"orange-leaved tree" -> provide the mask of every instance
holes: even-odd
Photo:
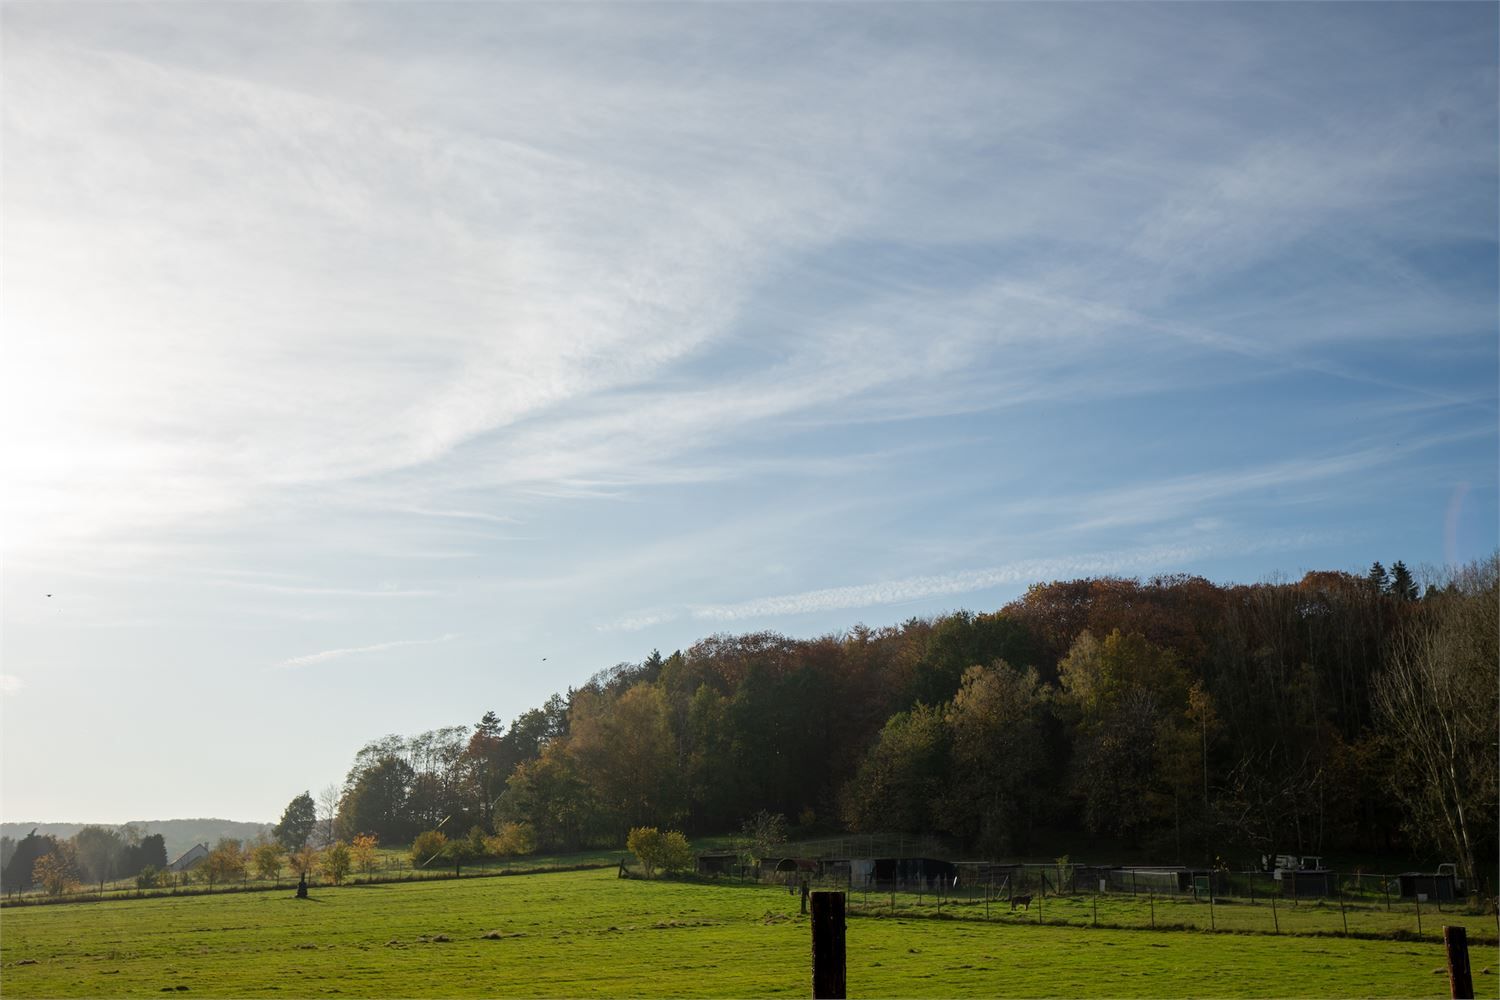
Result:
[[[375,869],[377,861],[377,849],[378,838],[372,834],[361,834],[354,837],[350,847],[353,862],[356,868],[368,877],[372,875]]]

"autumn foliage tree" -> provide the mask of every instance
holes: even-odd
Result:
[[[33,879],[48,895],[59,896],[79,886],[76,861],[70,844],[59,844],[57,848],[35,860],[33,868]]]
[[[246,858],[240,841],[232,838],[221,838],[201,864],[201,877],[208,882],[210,889],[216,884],[243,877],[246,870]]]
[[[288,855],[288,862],[293,872],[304,878],[313,874],[317,869],[320,855],[318,850],[309,845],[304,845],[302,848]]]
[[[378,840],[373,834],[361,834],[354,837],[350,845],[352,861],[356,868],[368,877],[372,875],[377,864],[378,856],[377,848]]]
[[[267,841],[255,845],[251,851],[251,861],[258,877],[264,879],[278,879],[286,862],[286,854],[281,844],[275,841]]]
[[[507,858],[531,854],[536,848],[536,841],[534,832],[528,823],[502,822],[494,835],[484,838],[485,853],[498,858]]]
[[[1005,855],[1028,841],[1031,820],[1041,812],[1047,757],[1045,727],[1049,710],[1047,693],[1034,669],[1018,670],[1001,660],[988,667],[972,666],[965,673],[944,719],[950,735],[952,765],[948,790],[941,807],[943,826],[983,849]]]

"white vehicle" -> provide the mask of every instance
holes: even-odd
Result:
[[[1456,895],[1464,895],[1466,891],[1465,881],[1457,876],[1456,867],[1456,863],[1443,863],[1438,865],[1437,872],[1439,876],[1450,876],[1453,880]]]

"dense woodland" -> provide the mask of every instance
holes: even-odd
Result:
[[[1075,831],[1171,860],[1242,863],[1263,853],[1418,852],[1492,874],[1496,849],[1497,561],[1492,558],[1421,590],[1403,564],[1362,575],[1314,571],[1296,582],[1220,586],[1198,577],[1108,578],[1038,584],[998,612],[956,614],[804,640],[768,633],[711,636],[684,651],[616,666],[506,724],[487,712],[477,725],[376,740],[359,751],[338,801],[339,830],[400,843],[448,818],[451,829],[528,822],[543,849],[622,844],[632,826],[678,826],[691,833],[726,832],[762,809],[782,813],[803,829],[946,834],[974,855],[1045,854],[1056,831]]]
[[[504,725],[492,711],[476,724],[375,740],[360,750],[342,788],[295,796],[279,823],[245,852],[237,840],[221,840],[205,865],[207,879],[313,868],[319,845],[348,862],[349,846],[400,845],[441,826],[482,854],[494,840],[500,853],[624,845],[633,827],[676,827],[697,835],[739,829],[747,818],[789,817],[805,835],[841,831],[945,835],[958,851],[980,857],[1050,856],[1059,833],[1112,851],[1126,845],[1158,861],[1246,863],[1263,854],[1419,854],[1451,861],[1492,891],[1495,872],[1500,710],[1500,567],[1499,555],[1421,588],[1401,563],[1367,573],[1311,572],[1296,582],[1219,586],[1197,577],[1107,578],[1038,584],[998,612],[954,614],[802,641],[768,633],[711,636],[685,651],[615,666]],[[0,843],[6,891],[132,877],[149,886],[167,861],[161,836],[86,826],[68,841],[36,832]]]

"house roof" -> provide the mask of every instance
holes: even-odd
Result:
[[[208,844],[196,844],[167,866],[169,871],[181,871],[199,862],[209,854]]]

